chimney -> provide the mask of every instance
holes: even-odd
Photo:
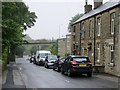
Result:
[[[87,0],[86,1],[86,5],[84,6],[85,12],[85,14],[92,10],[92,5],[88,5],[88,4]]]
[[[94,0],[94,9],[95,9],[99,7],[103,4],[103,0]]]

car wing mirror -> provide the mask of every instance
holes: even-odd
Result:
[[[66,60],[62,61],[65,62],[66,62]]]
[[[37,56],[37,59],[39,59],[39,56]]]

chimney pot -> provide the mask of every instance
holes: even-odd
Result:
[[[85,13],[87,13],[91,11],[92,9],[92,5],[86,5],[84,6],[85,10]]]
[[[99,7],[103,4],[103,0],[94,0],[94,9],[95,9]]]

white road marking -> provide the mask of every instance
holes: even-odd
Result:
[[[71,81],[66,80],[65,81],[69,83]]]
[[[23,68],[19,68],[20,72],[22,69]]]
[[[33,90],[38,90],[35,88],[33,88]]]

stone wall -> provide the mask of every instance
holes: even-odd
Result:
[[[59,56],[64,57],[66,53],[66,38],[60,38],[62,39],[58,39],[58,55],[61,55]]]

